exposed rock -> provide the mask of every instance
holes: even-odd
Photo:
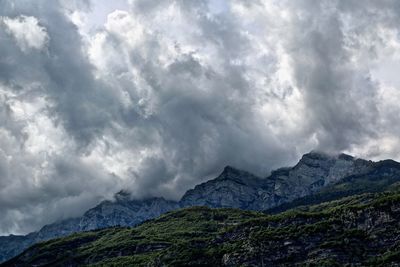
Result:
[[[271,191],[270,187],[268,187],[268,181],[255,176],[250,173],[227,166],[217,178],[201,184],[190,190],[183,196],[180,202],[182,206],[198,206],[221,207],[229,207],[254,210],[262,210],[266,202],[270,199]]]
[[[132,226],[151,218],[154,218],[168,211],[179,208],[179,204],[175,202],[166,200],[162,198],[153,198],[145,200],[131,200],[128,198],[122,198],[117,195],[115,202],[111,201],[104,201],[94,208],[86,212],[80,220],[79,227],[81,231],[91,230],[113,226]]]
[[[291,168],[282,168],[275,171],[266,179],[262,179],[244,171],[237,170],[231,167],[226,167],[220,176],[215,179],[196,186],[194,189],[188,191],[182,198],[181,203],[184,206],[203,205],[213,207],[230,207],[253,210],[264,210],[295,199],[315,193],[321,188],[352,175],[365,173],[372,168],[372,162],[356,159],[348,155],[343,154],[332,156],[322,153],[312,152],[304,155],[297,165]]]
[[[311,152],[302,156],[300,162],[292,168],[286,168],[274,172],[266,179],[270,180],[274,188],[275,201],[269,207],[275,206],[316,192],[323,187],[336,182],[348,176],[365,173],[372,168],[372,162],[354,158],[348,155],[342,154],[335,156],[331,156],[323,153]]]

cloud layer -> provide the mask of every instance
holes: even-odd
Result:
[[[276,167],[293,164],[300,155],[312,149],[349,152],[358,156],[376,159],[389,157],[400,160],[399,125],[400,80],[395,70],[400,66],[399,18],[400,4],[395,0],[375,1],[329,0],[316,2],[311,0],[291,1],[231,1],[219,0],[151,1],[147,0],[123,1],[43,1],[5,0],[0,3],[0,190],[0,233],[27,233],[55,220],[78,215],[102,199],[108,198],[121,189],[129,190],[138,198],[157,196],[176,199],[188,188],[218,173],[227,164],[251,171],[263,176]]]

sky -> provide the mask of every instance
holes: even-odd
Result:
[[[264,178],[275,168],[294,165],[302,155],[314,149],[334,153],[345,152],[355,156],[375,160],[390,158],[400,161],[400,77],[398,73],[400,66],[400,2],[396,0],[297,0],[179,0],[156,1],[152,0],[53,0],[0,0],[0,234],[24,234],[61,219],[78,216],[104,199],[111,199],[115,193],[123,189],[138,199],[160,196],[170,199],[179,199],[186,190],[201,182],[214,177],[227,165],[250,171]]]

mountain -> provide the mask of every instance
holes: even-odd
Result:
[[[178,203],[160,198],[149,199],[141,201],[135,200],[131,200],[129,196],[123,192],[119,192],[116,196],[114,201],[104,201],[95,207],[89,210],[81,217],[64,220],[45,226],[37,232],[31,233],[25,236],[6,236],[0,237],[0,262],[4,261],[20,253],[29,246],[38,242],[68,235],[77,232],[99,229],[118,225],[125,226],[132,226],[151,218],[154,218],[168,211],[179,208]]]
[[[298,198],[310,195],[325,187],[352,175],[362,175],[374,167],[373,162],[360,159],[356,159],[348,155],[343,154],[337,155],[330,155],[323,153],[311,152],[304,155],[298,163],[294,167],[288,168],[282,168],[272,172],[270,176],[262,179],[244,171],[238,170],[228,166],[224,170],[221,175],[217,178],[196,186],[194,189],[188,191],[182,198],[180,202],[183,206],[229,207],[253,210],[264,210],[281,204],[286,203]]]
[[[266,179],[262,179],[248,172],[235,169],[233,167],[227,166],[217,178],[198,185],[193,189],[187,191],[182,198],[180,202],[182,207],[195,206],[224,207],[239,208],[249,210],[260,210],[264,209],[264,206],[269,204],[270,195],[272,191]]]
[[[204,207],[192,207],[169,212],[156,219],[151,220],[133,228],[123,228],[119,227],[74,234],[70,236],[36,244],[20,255],[1,265],[2,267],[15,266],[173,266],[390,266],[398,266],[400,257],[400,191],[362,194],[297,210],[292,210],[276,215],[268,215],[261,213],[228,208],[216,209]]]
[[[192,189],[187,191],[179,202],[170,201],[160,198],[154,198],[142,200],[134,200],[130,194],[123,192],[117,194],[114,201],[103,201],[97,206],[87,211],[82,217],[70,219],[44,226],[40,231],[23,236],[14,236],[0,237],[0,262],[8,259],[18,254],[31,245],[37,242],[68,235],[72,233],[103,228],[113,226],[133,226],[146,220],[154,218],[168,211],[184,207],[198,206],[239,208],[247,210],[270,211],[276,206],[282,210],[300,205],[308,204],[309,199],[314,198],[319,199],[318,203],[326,199],[332,200],[345,195],[344,191],[348,191],[347,195],[351,195],[353,186],[358,183],[364,185],[359,187],[358,193],[384,190],[392,184],[400,180],[400,168],[399,163],[392,161],[375,162],[357,159],[345,154],[335,155],[313,152],[304,155],[294,167],[283,168],[273,171],[267,178],[260,178],[250,173],[227,166],[218,177],[196,186]],[[294,203],[299,200],[300,204],[285,207],[285,203]],[[376,185],[379,181],[383,184],[376,190]],[[305,202],[300,202],[303,197]],[[326,187],[327,191],[323,191]]]
[[[162,198],[154,198],[143,200],[131,200],[129,196],[125,196],[121,198],[121,194],[118,194],[115,202],[109,201],[104,201],[94,208],[87,211],[81,219],[79,224],[80,226],[80,231],[84,231],[103,228],[120,225],[121,226],[132,226],[151,218],[157,217],[165,212],[179,208],[179,204],[173,201],[169,201]]]
[[[377,162],[369,162],[368,166],[364,171],[353,174],[330,184],[322,188],[315,193],[298,198],[290,202],[286,202],[280,205],[277,205],[265,211],[268,213],[278,213],[290,209],[301,206],[316,204],[337,199],[344,197],[367,192],[380,192],[390,190],[394,190],[400,188],[400,163],[390,160],[385,160]]]
[[[267,179],[271,181],[273,185],[274,195],[274,203],[270,207],[291,201],[298,198],[313,194],[322,188],[337,182],[347,177],[354,175],[362,175],[370,170],[373,162],[361,159],[357,159],[345,154],[334,156],[322,153],[310,152],[312,153],[305,154],[297,164],[292,168],[283,168],[273,172]]]

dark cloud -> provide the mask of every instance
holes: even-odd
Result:
[[[395,1],[323,1],[239,1],[126,1],[126,10],[114,10],[110,1],[18,1],[0,2],[0,208],[4,216],[0,220],[0,233],[28,232],[57,219],[78,215],[101,199],[108,198],[121,189],[129,190],[138,198],[157,196],[177,199],[190,187],[215,175],[227,164],[265,176],[271,169],[294,163],[301,154],[315,148],[328,151],[344,151],[367,157],[399,157],[398,126],[398,84],[382,80],[382,73],[387,73],[387,60],[394,66],[400,55],[398,38],[399,4]],[[92,5],[102,5],[111,12],[103,23],[91,12],[97,9]]]
[[[365,136],[371,136],[375,129],[370,126],[377,122],[377,110],[374,102],[375,94],[375,86],[369,78],[369,73],[359,73],[358,66],[351,62],[351,53],[349,53],[343,30],[343,23],[340,19],[340,15],[336,9],[331,10],[325,10],[325,6],[321,4],[314,5],[309,14],[305,14],[296,21],[290,42],[297,85],[302,90],[308,109],[307,113],[315,129],[320,148],[339,151],[348,149],[350,145],[362,143]],[[362,102],[357,101],[366,97],[373,101]],[[305,7],[311,7],[311,3]]]

